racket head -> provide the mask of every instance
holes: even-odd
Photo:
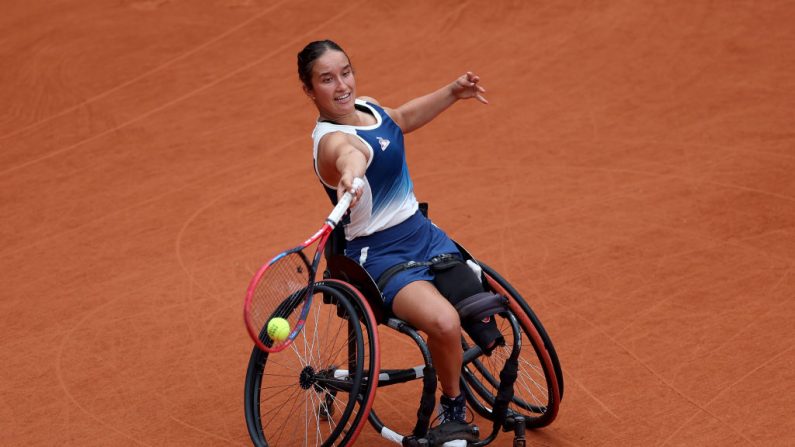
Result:
[[[321,228],[301,245],[278,255],[258,270],[248,287],[244,307],[244,319],[249,334],[259,349],[271,353],[280,351],[289,346],[302,329],[313,297],[315,276],[325,245],[332,231],[348,208],[353,198],[353,193],[349,191],[345,193],[330,214]],[[280,340],[273,339],[268,333],[268,323],[274,318],[284,318],[289,324],[289,334],[286,339]],[[303,251],[316,242],[317,246],[311,263]],[[363,184],[362,179],[353,179],[357,188]]]
[[[315,273],[313,265],[305,254],[301,246],[278,255],[258,270],[248,286],[244,308],[244,318],[249,334],[259,349],[271,353],[281,351],[291,344],[303,327],[305,318],[313,291]],[[268,323],[274,318],[284,318],[289,324],[289,335],[283,340],[273,339],[267,332]]]

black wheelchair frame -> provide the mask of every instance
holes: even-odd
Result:
[[[291,348],[269,359],[269,355],[255,347],[252,352],[245,381],[244,400],[247,428],[255,446],[298,445],[346,446],[354,443],[366,420],[385,439],[404,446],[436,446],[452,440],[437,438],[429,428],[436,401],[436,376],[430,352],[423,337],[408,324],[387,314],[377,284],[360,265],[344,255],[344,236],[340,226],[326,245],[324,279],[316,284],[315,293],[322,298],[312,303],[312,318]],[[477,431],[470,433],[468,447],[486,446],[502,431],[514,431],[514,446],[525,446],[525,428],[539,428],[550,424],[556,417],[563,394],[563,374],[557,354],[547,332],[530,306],[507,280],[456,243],[464,258],[474,260],[482,269],[482,280],[487,289],[506,298],[506,309],[495,317],[506,340],[506,344],[487,356],[462,333],[464,356],[460,385],[470,409],[492,423],[491,432],[481,440]],[[372,407],[376,389],[422,379],[422,391],[417,412],[417,422],[411,433],[401,434],[387,427]],[[381,370],[377,325],[385,325],[410,338],[420,351],[424,365],[395,370]],[[300,309],[300,302],[288,303],[293,308]],[[427,216],[427,205],[422,210]]]

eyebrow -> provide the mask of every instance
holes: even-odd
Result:
[[[322,72],[317,75],[320,77],[331,74],[331,71],[325,71],[327,72]],[[351,64],[346,64],[342,69],[343,71],[351,68]]]

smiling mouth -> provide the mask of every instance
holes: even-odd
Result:
[[[339,97],[336,97],[335,100],[337,102],[344,102],[348,100],[351,96],[351,93],[349,92],[344,95]]]

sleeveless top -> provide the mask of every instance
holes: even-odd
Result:
[[[315,172],[334,205],[337,201],[336,185],[327,185],[320,176],[317,163],[319,141],[327,134],[333,132],[342,132],[355,136],[364,143],[370,154],[364,178],[364,183],[362,196],[344,224],[346,239],[350,241],[358,237],[369,235],[396,225],[411,217],[418,210],[418,204],[413,191],[413,186],[406,162],[402,130],[380,106],[357,99],[355,103],[356,108],[370,113],[376,118],[376,124],[367,126],[358,126],[342,125],[325,121],[318,121],[312,135],[313,141],[313,155]]]

